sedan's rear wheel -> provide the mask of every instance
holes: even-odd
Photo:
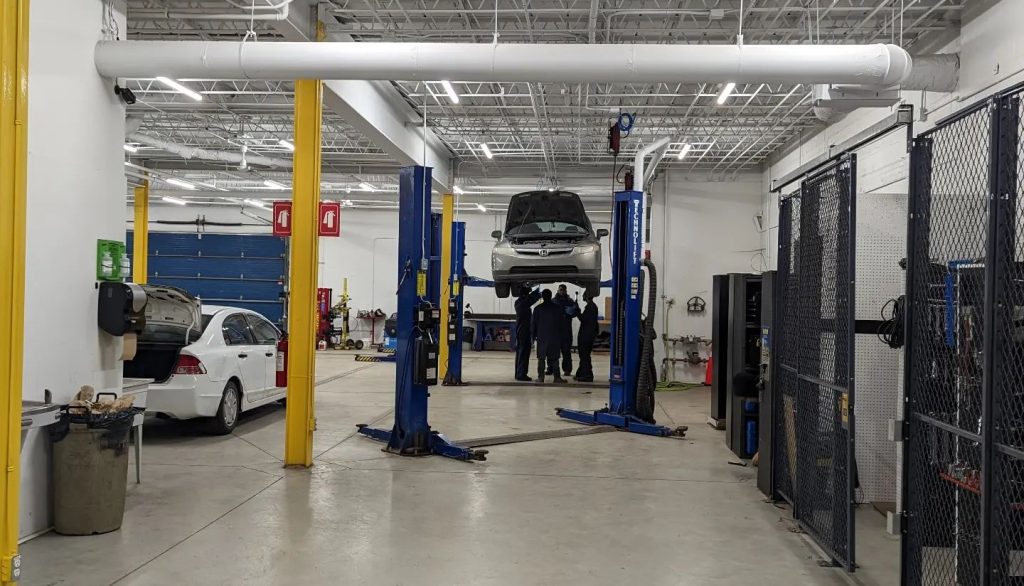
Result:
[[[241,402],[241,394],[237,384],[233,381],[229,381],[225,387],[219,407],[216,416],[209,421],[208,429],[211,434],[218,435],[226,435],[231,433],[237,424],[241,410],[240,406]]]

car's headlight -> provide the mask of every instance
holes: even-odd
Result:
[[[600,246],[596,244],[579,244],[574,247],[574,253],[579,254],[593,254],[599,251]]]

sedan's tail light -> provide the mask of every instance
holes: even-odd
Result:
[[[183,354],[179,356],[175,367],[174,374],[193,375],[204,374],[207,372],[201,361],[196,356],[186,355]]]

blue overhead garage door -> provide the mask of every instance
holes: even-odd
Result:
[[[201,299],[205,303],[238,307],[256,311],[283,328],[285,312],[285,281],[287,273],[287,247],[283,238],[267,235],[149,232],[148,283],[178,287]],[[132,252],[133,232],[128,231],[126,236],[128,251]]]

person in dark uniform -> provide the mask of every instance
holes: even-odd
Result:
[[[529,375],[529,360],[532,349],[533,336],[531,331],[532,307],[541,297],[540,289],[531,289],[523,285],[514,304],[516,316],[516,345],[515,368],[515,380],[527,382],[533,380]]]
[[[565,381],[560,375],[558,368],[558,360],[564,332],[564,309],[552,301],[552,292],[546,288],[542,293],[543,302],[533,311],[532,333],[537,344],[538,372],[537,383],[543,383],[547,368],[553,374],[555,383],[564,383]]]
[[[562,284],[558,286],[558,291],[554,298],[554,302],[563,309],[562,326],[562,334],[559,347],[561,356],[561,367],[565,376],[568,377],[572,375],[572,323],[573,319],[579,312],[579,308],[575,301],[569,298],[566,285]],[[558,364],[550,365],[552,369],[557,370]]]
[[[580,382],[593,382],[594,378],[591,354],[598,332],[598,311],[592,297],[585,292],[584,297],[585,304],[583,310],[578,316],[580,323],[577,340],[577,345],[580,363],[574,378]]]

